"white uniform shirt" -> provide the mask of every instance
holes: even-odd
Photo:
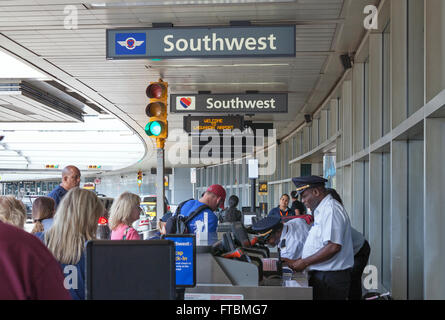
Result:
[[[327,195],[319,204],[314,213],[314,225],[310,230],[303,249],[302,259],[306,258],[316,253],[330,242],[341,245],[341,250],[330,259],[321,263],[315,264],[308,267],[308,270],[329,271],[337,271],[352,268],[354,261],[350,222],[349,218],[343,206],[330,195]]]
[[[353,245],[353,252],[354,256],[359,252],[363,245],[365,240],[364,236],[358,231],[355,229],[351,227],[351,233]]]
[[[306,240],[310,227],[303,218],[296,218],[289,221],[283,225],[283,229],[278,246],[281,251],[281,257],[292,259],[297,259],[301,258],[304,244]]]

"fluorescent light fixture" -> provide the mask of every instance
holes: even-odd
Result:
[[[91,9],[100,9],[123,8],[145,7],[164,6],[170,6],[199,5],[203,5],[207,6],[214,5],[240,5],[253,4],[288,3],[292,3],[297,1],[295,0],[167,0],[163,1],[152,1],[130,2],[99,3],[92,3],[88,5]]]
[[[49,80],[50,78],[44,74],[36,70],[24,63],[12,56],[4,52],[0,51],[0,79],[3,78],[15,79],[16,78],[29,78],[43,80]]]
[[[217,85],[230,86],[249,85],[287,85],[286,83],[282,82],[242,82],[238,83],[234,82],[229,83],[213,82],[215,83],[210,82],[200,83],[194,82],[196,83],[189,82],[191,83],[176,83],[173,85],[180,86],[178,85],[187,86],[191,86],[191,85],[195,86],[200,85],[204,86],[209,85]]]
[[[266,64],[266,63],[257,64],[251,63],[253,64],[236,64],[214,65],[210,64],[192,65],[179,64],[165,65],[153,65],[150,67],[155,68],[161,67],[176,68],[211,68],[228,67],[226,68],[235,67],[274,67],[285,66],[289,66],[289,64],[287,63],[270,63]]]

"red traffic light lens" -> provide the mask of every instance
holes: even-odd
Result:
[[[152,98],[159,99],[163,96],[165,89],[166,88],[162,85],[158,83],[154,83],[154,84],[149,85],[146,90],[146,94],[148,98]]]

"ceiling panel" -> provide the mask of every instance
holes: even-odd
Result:
[[[330,89],[316,90],[328,58],[335,51],[334,38],[345,18],[342,14],[344,0],[326,0],[296,1],[288,3],[260,4],[150,6],[107,9],[87,9],[88,4],[93,1],[82,2],[70,0],[18,0],[14,1],[1,1],[0,22],[2,33],[63,71],[70,77],[92,89],[116,107],[114,114],[128,114],[142,128],[147,119],[144,110],[147,100],[145,89],[149,81],[155,81],[160,77],[169,82],[170,93],[192,93],[202,90],[209,90],[215,93],[243,92],[249,90],[289,92],[289,115],[255,116],[253,120],[267,121],[271,119],[289,125],[294,122],[314,91],[327,95]],[[228,25],[232,20],[247,20],[255,24],[265,24],[269,25],[291,23],[296,25],[296,57],[284,58],[216,59],[194,59],[111,61],[105,60],[105,29],[120,27],[148,27],[157,22],[169,22],[176,26]],[[78,10],[78,29],[68,30],[63,28],[65,5],[75,5]],[[171,115],[173,129],[181,126],[181,115]],[[341,76],[341,72],[322,76],[337,79]],[[290,130],[278,128],[278,136],[286,134]],[[13,115],[0,109],[3,114]],[[110,3],[114,1],[95,1]],[[139,2],[130,0],[126,3]]]

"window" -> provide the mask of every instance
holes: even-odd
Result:
[[[382,46],[383,54],[383,64],[382,95],[382,136],[386,135],[391,129],[390,106],[391,100],[390,89],[390,68],[391,70],[390,59],[391,54],[390,47],[391,43],[390,34],[390,22],[386,27],[383,32],[383,42]]]

